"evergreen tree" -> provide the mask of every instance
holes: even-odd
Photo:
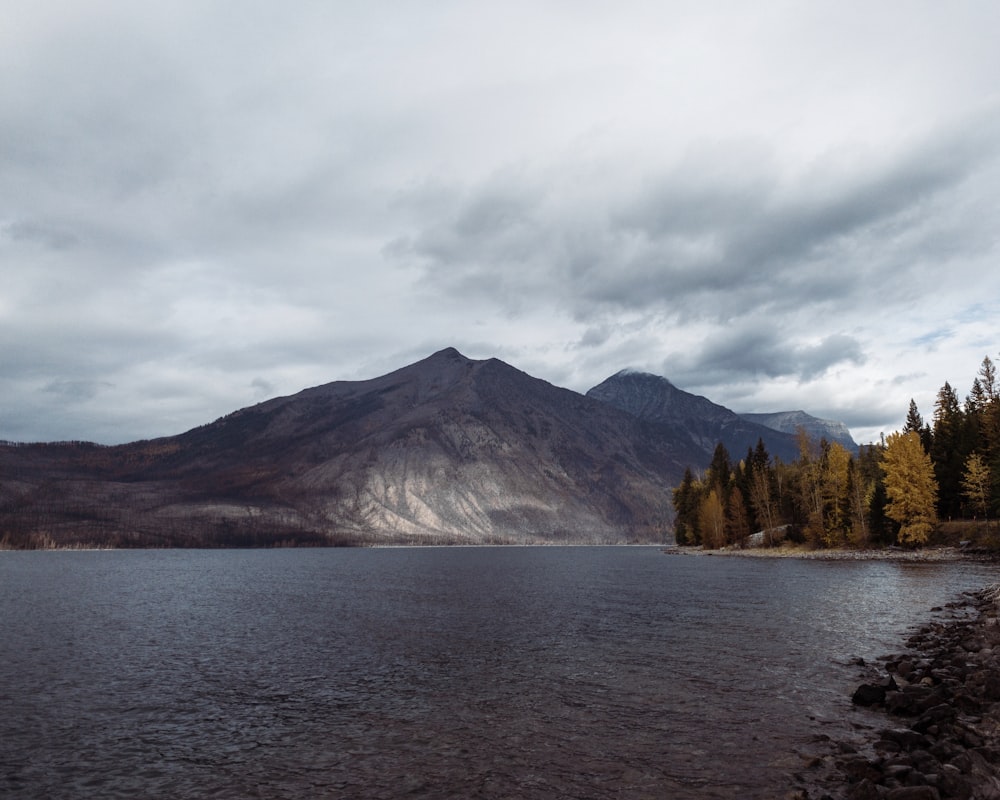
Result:
[[[939,391],[935,404],[933,435],[930,453],[939,490],[938,509],[940,516],[950,518],[961,515],[961,479],[965,461],[968,455],[968,443],[965,438],[965,419],[956,394],[947,381]]]
[[[728,490],[729,485],[732,477],[733,469],[729,452],[721,441],[716,445],[709,468],[706,482],[720,490]]]
[[[759,469],[765,470],[769,468],[770,464],[770,457],[762,438],[758,438],[758,441],[751,455],[749,456],[748,461],[750,468],[754,470]]]
[[[918,434],[925,449],[929,452],[931,447],[932,439],[932,434],[930,426],[924,421],[919,411],[914,399],[911,398],[908,413],[903,428],[903,432],[914,432]]]
[[[678,545],[697,545],[700,541],[698,526],[698,514],[701,498],[701,490],[689,466],[685,471],[681,484],[673,490],[673,504],[675,511],[675,540]]]
[[[908,412],[903,428],[903,432],[914,432],[919,435],[924,426],[924,422],[916,404],[915,400],[911,397]]]
[[[997,379],[995,366],[989,356],[985,356],[982,363],[976,380],[980,385],[984,396],[987,402],[995,402],[1000,400],[1000,386],[997,385]]]
[[[880,466],[884,450],[884,444],[872,444],[860,448],[858,458],[858,470],[859,478],[866,488],[867,512],[870,538],[874,541],[883,544],[892,543],[893,535],[885,510],[888,500],[885,492],[884,473]]]
[[[1000,388],[997,384],[997,377],[993,363],[987,355],[983,360],[977,379],[981,387],[977,420],[977,450],[982,454],[990,473],[990,482],[988,508],[995,513],[1000,507]],[[975,390],[976,382],[972,385]]]

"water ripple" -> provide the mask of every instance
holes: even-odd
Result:
[[[921,567],[893,564],[666,558],[653,548],[493,548],[416,550],[42,553],[0,553],[0,793],[9,797],[90,798],[510,797],[535,798],[764,798],[783,794],[798,766],[795,750],[819,729],[849,731],[853,655],[870,658],[895,647],[904,631],[953,594],[988,582],[985,567],[952,564]]]

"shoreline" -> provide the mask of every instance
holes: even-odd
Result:
[[[750,548],[742,549],[731,548],[713,549],[704,549],[700,547],[674,546],[661,548],[664,554],[700,557],[713,556],[744,558],[766,558],[770,559],[791,558],[808,560],[847,561],[889,561],[931,563],[971,561],[1000,561],[1000,553],[968,550],[952,546],[934,546],[915,550],[901,549],[812,549],[805,547]]]
[[[841,742],[819,733],[798,755],[805,769],[793,775],[793,787],[786,796],[798,800],[975,800],[1000,799],[1000,583],[980,590],[963,592],[945,606],[930,609],[931,620],[911,630],[896,652],[877,657],[872,664],[857,659],[860,681],[849,702],[859,713],[850,725],[861,737]]]

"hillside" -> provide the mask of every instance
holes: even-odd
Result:
[[[674,441],[655,425],[599,401],[543,382],[496,360],[472,361],[451,348],[374,380],[331,383],[246,408],[178,436],[112,447],[77,444],[0,447],[0,534],[13,543],[175,546],[314,544],[662,541],[670,528],[670,488],[702,453],[687,441]]]

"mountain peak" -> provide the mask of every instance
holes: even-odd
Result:
[[[760,439],[764,439],[771,454],[786,458],[796,453],[794,440],[792,436],[756,423],[746,421],[733,411],[702,397],[677,388],[665,378],[645,373],[623,370],[587,392],[587,396],[603,401],[642,419],[671,428],[675,438],[689,440],[704,451],[707,458],[720,440],[733,456],[739,456]]]
[[[429,358],[435,360],[440,359],[459,360],[468,361],[470,360],[461,353],[454,347],[447,347],[432,354]]]
[[[628,379],[667,384],[672,387],[674,386],[667,378],[633,367],[626,367],[616,373],[604,382]]]

